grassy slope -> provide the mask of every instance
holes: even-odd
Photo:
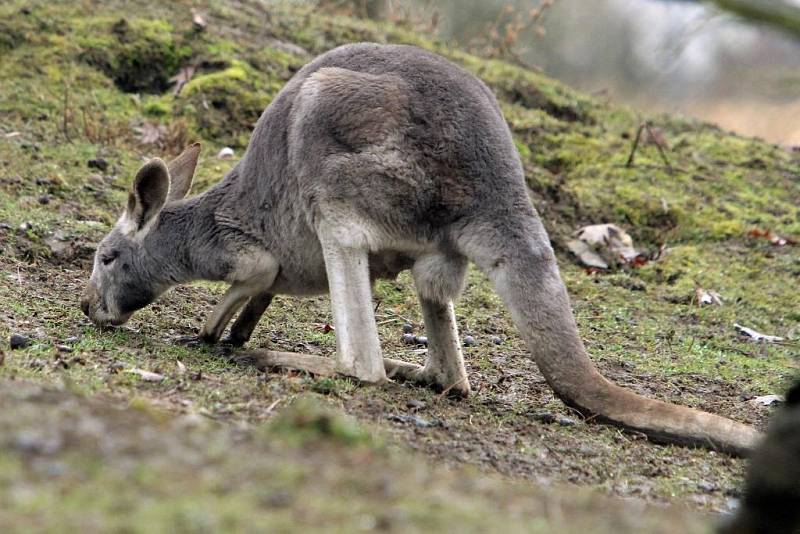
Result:
[[[394,385],[379,391],[357,387],[346,380],[319,380],[299,375],[265,375],[230,363],[212,348],[190,349],[173,344],[173,336],[194,332],[223,288],[205,284],[177,290],[136,317],[128,328],[100,333],[84,321],[75,300],[87,275],[92,246],[116,219],[130,179],[142,156],[174,151],[186,140],[202,139],[206,147],[195,190],[211,185],[232,163],[212,157],[222,145],[242,149],[253,121],[292,73],[312,56],[340,43],[362,40],[414,43],[454,58],[488,82],[497,93],[522,155],[535,201],[559,251],[570,232],[582,223],[615,222],[628,228],[641,246],[653,248],[663,241],[670,247],[666,258],[631,272],[589,277],[565,254],[559,258],[584,339],[603,371],[614,379],[647,394],[762,424],[769,411],[755,409],[742,398],[776,391],[797,368],[797,345],[758,347],[740,340],[731,329],[734,320],[766,332],[795,338],[800,317],[796,287],[800,268],[795,247],[776,248],[744,235],[753,226],[796,236],[800,234],[799,156],[767,144],[726,134],[709,125],[667,116],[652,118],[668,139],[673,173],[664,168],[654,146],[642,146],[633,169],[624,167],[638,120],[633,111],[592,100],[544,77],[501,62],[478,59],[427,40],[409,30],[287,8],[264,9],[254,2],[195,2],[210,23],[205,33],[192,32],[189,2],[128,2],[124,24],[114,2],[11,2],[0,5],[0,224],[0,335],[21,332],[37,337],[32,348],[7,353],[0,378],[35,382],[158,405],[175,412],[196,412],[222,421],[255,423],[269,417],[271,404],[313,389],[369,425],[445,464],[469,463],[511,476],[595,486],[609,492],[720,509],[735,492],[742,462],[701,451],[657,447],[596,425],[557,426],[535,421],[534,412],[570,415],[549,393],[484,278],[474,272],[458,309],[460,326],[479,340],[466,354],[476,395],[466,402],[452,402],[416,388]],[[252,343],[330,353],[335,342],[313,326],[330,320],[326,298],[277,300]],[[399,316],[421,322],[407,275],[394,282],[382,282],[375,288],[386,355],[414,359],[399,341]],[[165,149],[139,145],[131,127],[144,121],[166,125]],[[407,412],[409,400],[424,402],[419,415],[437,423],[431,428],[386,421],[388,415]],[[719,292],[727,299],[724,308],[696,308],[689,303],[696,284]],[[167,80],[190,61],[202,68],[176,98],[170,94]],[[118,371],[127,365],[160,371],[169,377],[157,385]],[[111,164],[107,171],[88,170],[86,160],[100,156]],[[189,480],[173,489],[175,496],[193,487]],[[55,344],[70,344],[72,352],[58,354]],[[490,345],[490,334],[504,338],[503,346]],[[181,375],[175,361],[184,363],[188,371]]]

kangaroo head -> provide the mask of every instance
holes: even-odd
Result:
[[[82,311],[97,325],[120,325],[127,321],[135,311],[149,304],[172,285],[157,272],[157,260],[148,249],[149,241],[148,237],[157,226],[160,213],[166,203],[184,198],[190,189],[201,146],[197,143],[185,149],[183,153],[168,164],[157,158],[150,160],[139,169],[133,181],[125,211],[109,234],[101,241],[96,250],[92,273],[81,300]]]

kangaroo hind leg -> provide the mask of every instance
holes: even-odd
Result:
[[[428,342],[428,349],[425,365],[421,367],[407,363],[387,359],[387,368],[393,376],[411,381],[423,383],[459,396],[466,396],[471,392],[460,345],[453,302],[461,291],[466,271],[466,260],[462,257],[438,255],[423,256],[416,262],[412,270],[421,306]]]
[[[372,303],[367,250],[342,244],[330,230],[321,228],[319,234],[326,266],[337,343],[336,370],[343,374],[351,376],[368,383],[384,383],[386,378]]]

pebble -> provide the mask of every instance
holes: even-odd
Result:
[[[404,334],[403,333],[402,339],[405,344],[415,344],[416,342],[416,338],[417,337],[412,334],[408,333]]]
[[[574,419],[564,416],[560,416],[556,418],[556,421],[559,425],[564,426],[574,426],[578,424],[578,422]]]
[[[25,430],[17,433],[12,442],[15,449],[24,453],[42,455],[51,455],[57,452],[62,448],[63,442],[59,435],[47,435],[42,432],[30,430]]]
[[[716,490],[716,486],[714,484],[704,480],[697,483],[697,488],[702,491],[707,493],[711,493],[715,491]]]
[[[30,345],[31,339],[24,335],[15,333],[10,336],[9,342],[11,349],[21,349],[26,347]]]
[[[105,159],[101,158],[96,158],[94,159],[88,159],[87,164],[88,168],[96,169],[102,171],[106,171],[108,168],[108,163]]]
[[[46,195],[41,195],[38,199],[39,204],[44,205],[46,205],[50,203],[50,198],[49,196],[45,194]]]
[[[416,399],[412,399],[406,402],[406,404],[408,408],[417,410],[422,409],[426,407],[426,403],[422,401]]]
[[[491,339],[491,343],[498,345],[502,344],[503,342],[502,338],[501,338],[497,336],[492,336]]]
[[[425,336],[420,336],[416,337],[416,343],[420,345],[427,346],[428,344],[428,338]]]
[[[474,337],[470,335],[468,335],[463,338],[462,342],[463,346],[467,347],[474,346],[476,342]]]
[[[530,415],[533,419],[543,423],[548,424],[556,423],[562,426],[573,426],[577,425],[577,421],[571,418],[565,416],[553,414],[548,412],[537,412]]]
[[[57,345],[56,348],[59,352],[65,353],[69,353],[73,352],[73,349],[67,345]]]
[[[219,159],[229,159],[233,158],[235,154],[234,153],[233,149],[229,147],[225,147],[221,149],[217,155],[218,160]]]
[[[388,420],[407,424],[412,424],[420,428],[426,428],[436,426],[437,422],[435,421],[430,421],[424,418],[418,416],[412,415],[406,415],[392,414],[386,417]]]
[[[402,326],[402,331],[405,333],[409,333],[413,332],[414,328],[413,325],[412,325],[408,323],[404,323]]]

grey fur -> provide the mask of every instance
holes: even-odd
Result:
[[[486,273],[503,298],[546,379],[565,402],[604,421],[645,432],[656,439],[715,447],[738,453],[748,450],[759,436],[752,428],[706,413],[646,399],[611,384],[596,371],[581,344],[548,237],[529,200],[519,156],[492,92],[478,79],[440,56],[409,46],[357,44],[339,47],[315,59],[292,78],[259,119],[244,157],[220,183],[195,198],[168,201],[152,224],[133,232],[124,225],[143,209],[136,194],[127,214],[98,248],[98,258],[117,250],[121,260],[106,266],[97,261],[83,304],[96,322],[118,323],[128,318],[125,292],[135,285],[142,296],[132,301],[145,304],[168,287],[195,279],[226,280],[232,287],[203,329],[203,336],[216,342],[233,314],[244,305],[243,318],[233,326],[232,339],[244,342],[274,294],[305,295],[322,293],[330,289],[337,333],[337,370],[374,383],[386,380],[369,297],[370,280],[412,268],[428,332],[433,333],[431,353],[424,369],[394,362],[392,371],[464,394],[469,391],[451,306],[461,290],[468,259]]]

